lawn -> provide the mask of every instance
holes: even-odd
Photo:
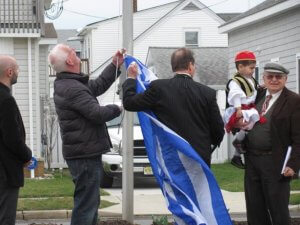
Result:
[[[54,176],[52,178],[42,179],[25,179],[25,183],[24,187],[20,189],[18,204],[18,210],[48,210],[69,209],[73,209],[73,199],[74,185],[71,177],[67,169],[62,172],[56,172],[50,173]],[[103,200],[101,200],[100,208],[104,208],[116,204]],[[100,189],[100,196],[108,195],[108,193]]]
[[[229,163],[224,163],[226,164],[213,164],[211,167],[221,189],[233,192],[243,192],[244,190],[243,180],[244,176],[244,170],[236,168]],[[299,190],[300,192],[300,179],[296,179],[291,182],[291,190]]]
[[[64,170],[63,173],[57,172],[53,172],[54,179],[40,179],[42,180],[36,179],[25,179],[25,183],[24,188],[20,188],[20,195],[19,193],[20,198],[27,198],[50,197],[72,197],[73,195],[74,189],[74,185],[71,177],[67,170]],[[102,196],[106,195],[110,195],[108,193],[102,190],[101,189],[100,193]]]
[[[53,172],[53,178],[45,179],[26,179],[24,188],[20,188],[20,198],[18,204],[18,210],[45,210],[68,209],[73,209],[73,197],[74,185],[68,170],[64,170],[62,173],[58,172]],[[212,165],[212,170],[215,175],[221,189],[233,192],[240,192],[244,191],[243,182],[244,170],[238,169],[228,163],[223,164],[216,164]],[[290,200],[290,204],[300,204],[300,194],[292,194]],[[291,181],[291,190],[300,190],[300,179]],[[113,205],[113,203],[101,200],[100,208],[104,208]],[[100,196],[109,195],[110,194],[100,189]]]

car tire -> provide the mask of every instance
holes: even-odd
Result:
[[[104,170],[102,166],[102,169],[100,177],[100,188],[111,188],[113,184],[113,177],[107,175]]]

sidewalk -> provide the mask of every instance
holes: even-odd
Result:
[[[148,189],[146,195],[144,190],[134,190],[134,213],[135,217],[139,217],[157,215],[172,215],[167,208],[165,201],[160,189]],[[230,192],[221,190],[227,207],[232,218],[245,218],[246,212],[246,207],[244,197],[244,192]],[[49,211],[17,211],[17,220],[43,219],[65,219],[70,218],[71,214],[71,210],[53,210]],[[101,199],[116,203],[116,205],[109,207],[98,210],[101,217],[115,217],[122,218],[122,196],[119,191],[112,189],[105,189],[111,196],[101,196]],[[290,206],[290,210],[294,212],[300,217],[300,205],[296,205],[294,206]]]

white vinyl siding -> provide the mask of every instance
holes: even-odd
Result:
[[[109,19],[98,24],[92,25],[97,27],[96,29],[92,29],[92,31],[85,35],[85,41],[87,41],[88,37],[90,38],[91,48],[91,56],[90,61],[91,71],[95,70],[114,54],[117,50],[117,49],[122,47],[122,17],[117,17],[112,19]],[[147,29],[175,6],[177,3],[169,4],[162,7],[157,7],[150,10],[146,10],[138,12],[134,14],[134,38],[135,38]],[[83,50],[86,51],[86,49]]]
[[[13,39],[11,38],[0,38],[0,54],[3,55],[12,55],[14,54],[13,43]]]

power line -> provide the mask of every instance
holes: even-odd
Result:
[[[217,2],[217,3],[207,6],[206,6],[202,8],[196,9],[198,10],[193,10],[186,12],[178,14],[176,15],[181,15],[191,13],[196,11],[200,11],[206,9],[211,9],[209,8],[226,2],[230,0],[224,0],[220,2]],[[96,18],[101,19],[108,19],[108,17],[101,17],[93,15],[80,12],[71,10],[64,8],[64,10],[74,14],[82,15],[84,16]],[[148,17],[147,19],[151,18],[153,19],[157,19],[160,17]],[[70,1],[68,0],[64,0],[63,2]],[[119,14],[118,18],[120,16]],[[57,3],[52,3],[55,4]]]
[[[64,9],[64,10],[72,13],[75,14],[86,16],[96,18],[103,19],[107,19],[107,17],[101,17],[93,15],[83,13],[71,10],[69,10],[65,8]]]

